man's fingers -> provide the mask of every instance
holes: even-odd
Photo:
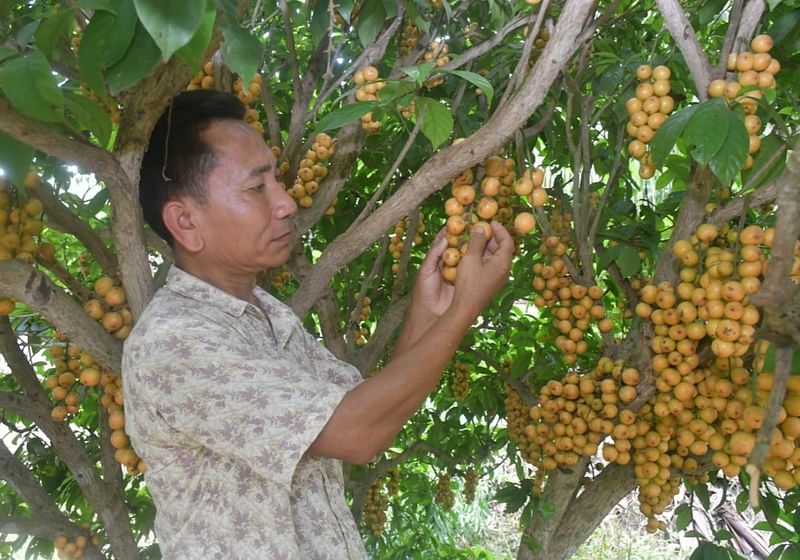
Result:
[[[498,247],[496,253],[500,253],[509,256],[513,254],[515,248],[513,239],[507,229],[499,223],[494,220],[491,224],[494,235],[493,238],[498,243]]]
[[[487,241],[483,227],[478,225],[471,229],[467,255],[471,255],[479,258],[483,256]]]
[[[421,270],[428,273],[438,270],[439,261],[442,255],[447,248],[447,242],[445,234],[445,230],[443,227],[437,234],[421,266]]]

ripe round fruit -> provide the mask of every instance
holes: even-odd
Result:
[[[459,262],[461,257],[461,253],[458,249],[454,247],[450,247],[443,252],[442,259],[446,267],[453,267],[457,266]]]
[[[713,98],[720,97],[724,94],[727,83],[724,79],[716,79],[711,82],[708,87],[708,95]]]
[[[499,206],[497,201],[493,198],[487,196],[481,199],[478,205],[477,212],[480,217],[487,220],[493,218],[497,213]]]
[[[740,72],[744,72],[752,69],[754,64],[754,57],[752,53],[745,51],[746,52],[739,53],[736,60],[736,70]]]
[[[650,97],[654,95],[654,88],[652,84],[646,82],[638,85],[635,91],[635,94],[638,99],[643,101]]]
[[[516,232],[524,235],[532,231],[536,224],[535,217],[531,213],[527,212],[522,212],[516,216],[514,220],[514,228]]]
[[[631,97],[626,102],[626,108],[629,115],[631,115],[639,111],[643,110],[643,101],[635,97]]]
[[[762,35],[755,36],[751,42],[751,48],[754,53],[767,53],[772,47],[774,43],[770,35],[762,34]]]
[[[638,67],[636,71],[636,76],[640,81],[649,80],[653,72],[651,66],[646,64],[643,64]]]
[[[666,79],[655,81],[653,85],[653,91],[654,95],[659,96],[664,96],[670,93],[671,86],[670,81]]]
[[[674,99],[668,95],[660,98],[660,112],[666,115],[670,114],[673,110],[675,105]]]
[[[543,207],[547,201],[547,194],[546,190],[540,187],[534,188],[529,197],[531,203],[534,207],[539,208]]]
[[[662,65],[658,65],[653,70],[653,78],[655,81],[662,80],[669,80],[671,76],[671,71],[668,66]]]

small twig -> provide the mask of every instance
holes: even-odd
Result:
[[[498,110],[501,110],[509,98],[518,88],[528,71],[528,64],[533,44],[538,35],[543,20],[549,6],[549,0],[544,0],[539,7],[533,28],[529,30],[523,46],[523,50],[509,81],[503,96],[498,105]],[[529,26],[534,20],[534,14],[531,14],[525,24]]]
[[[472,47],[441,67],[445,70],[452,70],[457,69],[465,65],[469,62],[489,52],[506,38],[507,35],[526,24],[528,20],[528,16],[520,15],[511,20],[499,31],[490,39]]]
[[[398,154],[393,163],[385,175],[380,185],[367,203],[362,211],[353,222],[349,229],[355,228],[371,215],[374,209],[391,182],[400,165],[413,145],[416,138],[420,131],[424,117],[423,110],[417,116],[416,122],[404,145]]]
[[[717,68],[714,77],[719,77],[724,76],[727,70],[727,62],[728,56],[732,51],[737,33],[741,22],[744,0],[734,0],[732,7],[729,13],[728,23],[728,27],[720,55],[720,60]]]
[[[419,207],[417,207],[408,216],[409,223],[405,238],[402,252],[398,264],[398,271],[396,275],[392,292],[392,301],[398,300],[405,290],[408,273],[408,266],[414,241],[417,234],[417,229],[419,221]]]

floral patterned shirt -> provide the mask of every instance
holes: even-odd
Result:
[[[310,457],[306,452],[345,395],[363,380],[356,368],[337,359],[307,332],[290,309],[261,289],[253,289],[259,306],[243,301],[173,266],[163,287],[155,295],[125,343],[123,359],[126,429],[136,450],[147,466],[145,480],[156,506],[155,531],[165,560],[365,559],[366,552],[344,498],[342,464],[336,459]]]

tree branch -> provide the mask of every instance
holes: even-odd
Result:
[[[738,52],[742,46],[747,47],[761,19],[766,8],[766,2],[763,0],[749,0],[745,6],[742,14],[741,21],[738,27],[735,41],[732,48]],[[723,62],[727,64],[727,56]]]
[[[118,273],[118,264],[114,253],[105,246],[102,239],[87,223],[72,212],[46,184],[42,184],[35,190],[34,195],[42,202],[45,213],[45,218],[49,226],[62,232],[75,236],[88,250],[106,275],[113,277]]]
[[[695,33],[678,0],[656,0],[659,10],[664,18],[666,26],[683,55],[694,81],[697,95],[701,102],[708,99],[708,85],[711,80],[711,72],[709,64],[704,52],[697,39]]]
[[[45,275],[29,265],[17,260],[0,261],[0,292],[16,300],[24,302],[39,313],[53,325],[64,332],[77,344],[86,351],[99,363],[111,371],[120,372],[122,343],[107,333],[99,323],[88,316],[79,305],[70,298]]]
[[[586,0],[567,0],[551,39],[546,46],[533,71],[529,73],[519,92],[512,97],[504,111],[495,113],[487,123],[458,146],[446,148],[429,160],[388,200],[359,228],[342,235],[332,242],[317,262],[317,273],[299,288],[292,300],[292,307],[302,316],[318,298],[334,273],[356,257],[403,216],[461,171],[482,161],[501,147],[540,105],[563,66],[576,48],[574,41],[594,4]]]
[[[758,293],[753,295],[751,303],[778,311],[792,298],[797,289],[790,279],[796,245],[800,236],[800,191],[797,187],[800,182],[800,140],[798,140],[786,163],[786,167],[777,180],[777,213],[775,227],[775,237],[764,281]]]

